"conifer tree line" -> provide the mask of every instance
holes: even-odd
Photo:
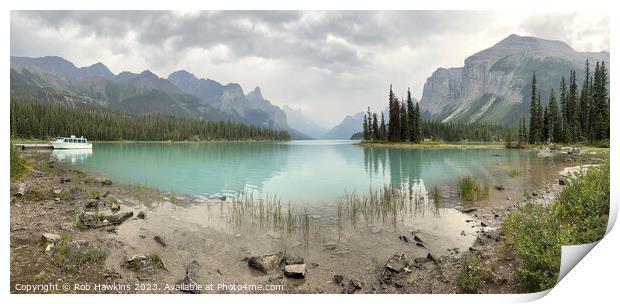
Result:
[[[568,80],[563,76],[559,83],[559,103],[554,88],[550,89],[548,103],[543,108],[535,71],[532,76],[529,117],[529,126],[526,127],[526,122],[523,117],[519,123],[517,141],[519,147],[525,143],[533,144],[556,143],[608,143],[610,136],[610,101],[608,92],[608,73],[605,62],[597,62],[592,73],[589,60],[585,62],[585,76],[579,89],[575,70],[571,70]],[[506,143],[509,147],[511,143],[506,137]]]
[[[496,124],[473,123],[469,124],[434,121],[421,118],[419,103],[414,101],[408,88],[406,101],[401,101],[394,94],[391,84],[388,96],[388,107],[389,123],[386,123],[383,112],[381,112],[380,116],[376,113],[372,113],[369,107],[364,117],[363,123],[362,139],[366,141],[380,141],[420,143],[426,139],[437,140],[441,140],[449,142],[469,141],[488,142],[500,142],[505,134],[506,128],[500,125]]]
[[[220,121],[205,121],[195,118],[182,118],[161,114],[133,115],[111,111],[100,107],[73,107],[57,104],[41,102],[10,100],[10,129],[12,138],[50,139],[60,136],[67,136],[71,135],[84,136],[91,140],[133,140],[140,141],[229,140],[290,140],[288,132],[237,123]]]

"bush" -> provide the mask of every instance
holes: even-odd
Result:
[[[15,146],[11,144],[10,147],[10,177],[11,181],[17,180],[21,180],[24,176],[30,169],[30,165],[22,156],[19,150]]]
[[[516,273],[517,279],[525,289],[532,292],[548,289],[555,285],[560,265],[561,251],[561,245],[567,242],[567,238],[561,228],[560,221],[552,213],[552,208],[530,203],[525,205],[517,211],[510,213],[504,224],[504,232],[508,242],[512,244],[514,253],[522,264]]]
[[[458,279],[459,284],[465,293],[478,293],[483,286],[490,277],[490,272],[483,267],[478,257],[473,256],[466,259],[463,263]]]
[[[551,288],[555,285],[560,267],[561,251],[561,246],[575,244],[587,243],[600,240],[606,231],[609,209],[609,163],[600,168],[592,168],[565,188],[551,205],[546,206],[530,203],[509,214],[503,226],[503,232],[506,236],[508,244],[512,245],[513,251],[522,265],[516,272],[517,279],[526,290],[534,292]]]
[[[610,204],[610,173],[609,162],[600,168],[591,168],[580,178],[574,180],[567,186],[563,190],[558,196],[555,203],[556,211],[559,218],[564,224],[564,228],[569,232],[571,244],[576,244],[589,243],[600,240],[604,235],[606,231]]]

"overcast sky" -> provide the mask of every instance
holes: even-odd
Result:
[[[438,67],[462,66],[466,57],[491,46],[512,33],[565,41],[578,51],[609,51],[609,16],[592,12],[534,13],[525,11],[483,12],[417,11],[365,12],[345,11],[316,12],[280,11],[177,12],[161,11],[12,11],[11,16],[10,52],[14,56],[61,56],[80,66],[87,66],[97,62],[105,63],[115,74],[124,70],[139,72],[148,69],[165,78],[173,71],[185,69],[202,78],[210,78],[225,84],[231,82],[239,83],[246,93],[259,85],[264,97],[279,106],[287,105],[299,109],[325,127],[330,127],[340,122],[345,115],[363,111],[368,105],[377,110],[385,105],[389,83],[393,83],[397,95],[404,94],[409,86],[415,98],[420,98],[425,80]]]

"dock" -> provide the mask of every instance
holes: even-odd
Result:
[[[31,149],[53,149],[53,147],[51,144],[47,143],[43,143],[41,144],[15,144],[15,146],[22,150]]]

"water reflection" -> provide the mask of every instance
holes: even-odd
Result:
[[[73,163],[73,164],[78,163],[84,163],[88,158],[92,156],[92,149],[54,149],[52,152],[52,156],[59,161],[65,161]]]

